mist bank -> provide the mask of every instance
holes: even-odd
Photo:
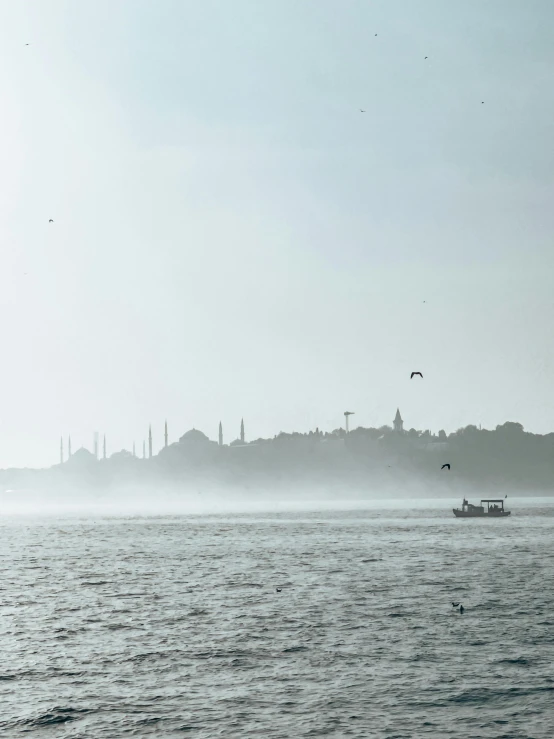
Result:
[[[469,426],[447,436],[444,432],[434,435],[427,431],[359,428],[347,434],[341,429],[325,434],[318,432],[281,434],[272,439],[261,439],[248,443],[243,440],[228,446],[213,442],[198,430],[187,431],[178,441],[165,447],[156,455],[141,459],[124,450],[102,459],[81,448],[66,461],[47,469],[12,469],[0,471],[0,488],[4,500],[41,493],[51,496],[98,496],[155,498],[158,494],[190,498],[210,495],[231,500],[245,499],[330,500],[410,497],[415,498],[475,496],[506,494],[546,495],[554,493],[554,434],[540,435],[526,433],[520,424],[509,422],[491,431]]]
[[[0,516],[4,525],[12,518],[68,517],[72,518],[115,517],[163,518],[169,516],[199,516],[287,514],[304,513],[323,514],[327,512],[365,512],[371,516],[373,511],[410,511],[412,516],[432,515],[457,521],[452,514],[452,507],[459,507],[460,499],[446,496],[423,497],[422,495],[410,496],[399,490],[392,494],[384,490],[375,490],[370,498],[361,491],[345,491],[339,496],[314,490],[292,489],[285,491],[258,491],[249,494],[237,489],[210,489],[203,492],[160,488],[153,490],[115,489],[108,491],[92,491],[85,489],[74,489],[71,493],[58,491],[24,490],[0,494]],[[540,508],[544,515],[554,515],[554,496],[531,496],[526,490],[520,495],[507,497],[506,504],[518,518]],[[479,499],[479,491],[473,491],[473,498]]]

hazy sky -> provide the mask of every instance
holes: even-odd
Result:
[[[0,0],[0,318],[1,342],[0,467],[56,463],[60,434],[72,434],[74,448],[91,445],[93,431],[107,432],[109,452],[141,444],[151,421],[157,448],[167,417],[172,441],[194,425],[215,439],[220,419],[228,442],[237,436],[243,415],[248,439],[285,430],[339,427],[344,409],[354,411],[353,426],[391,423],[398,405],[408,427],[454,430],[471,422],[489,427],[515,419],[534,432],[554,431],[554,96],[554,2],[548,0],[141,0]],[[423,371],[424,380],[410,380],[411,370]]]

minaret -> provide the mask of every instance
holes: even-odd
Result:
[[[142,455],[142,459],[145,459],[146,457],[146,443],[143,439],[143,446]]]
[[[132,451],[133,457],[136,457],[136,452],[135,443],[133,440]]]
[[[103,440],[103,458],[105,461],[106,457],[106,436],[104,433]]]
[[[71,437],[69,434],[68,441],[68,459],[71,457],[72,453],[71,441]]]
[[[220,420],[219,427],[219,438],[218,440],[220,448],[222,445],[223,447],[223,435],[222,424]]]
[[[98,444],[99,440],[99,436],[98,432],[94,432],[93,442],[94,446],[94,455],[97,460],[99,456],[99,446]]]
[[[398,433],[403,433],[403,418],[402,420],[398,407],[397,410],[396,415],[393,423],[394,431]]]
[[[240,437],[241,443],[245,443],[245,436],[244,423],[244,419],[241,419],[241,424]]]
[[[164,436],[164,446],[167,447],[168,447],[168,433],[167,420],[165,421]]]
[[[60,464],[63,464],[64,460],[63,440],[63,437],[61,437],[60,440]]]
[[[149,458],[152,458],[152,435],[151,424],[149,427],[148,446],[149,444]]]

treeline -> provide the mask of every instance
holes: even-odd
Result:
[[[140,459],[123,450],[104,460],[98,460],[85,449],[78,450],[69,461],[46,470],[5,470],[0,472],[1,487],[40,487],[47,486],[109,488],[123,484],[153,489],[159,484],[187,488],[209,484],[250,490],[301,487],[334,489],[338,494],[346,490],[357,490],[361,495],[386,490],[417,490],[418,494],[449,494],[466,490],[472,492],[517,491],[521,493],[542,493],[554,491],[554,434],[540,435],[525,432],[521,424],[509,422],[490,430],[471,425],[450,434],[441,431],[437,434],[413,429],[399,433],[387,426],[376,428],[357,428],[347,435],[343,429],[325,433],[317,429],[306,433],[281,433],[272,438],[220,446],[196,430],[188,432],[150,459]],[[441,467],[446,463],[450,464],[450,470]]]

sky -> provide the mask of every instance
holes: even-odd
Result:
[[[453,431],[472,422],[491,429],[510,419],[539,434],[554,431],[554,290],[554,100],[552,93],[554,6],[550,0],[418,0],[80,0],[0,0],[0,347],[0,466],[47,466],[58,461],[60,435],[91,449],[94,430],[107,435],[108,453],[141,445],[152,423],[155,450],[161,446],[165,418],[172,442],[193,426],[215,439],[221,419],[226,443],[237,437],[243,416],[248,440],[284,431],[338,428],[349,409],[352,427],[390,425],[399,406],[407,428]]]

